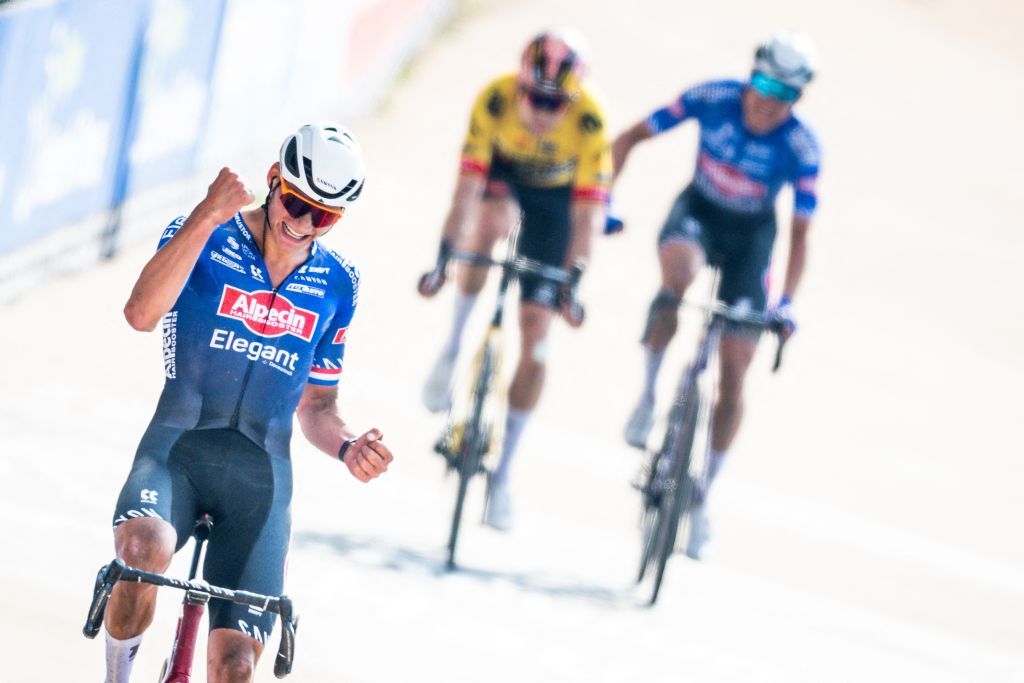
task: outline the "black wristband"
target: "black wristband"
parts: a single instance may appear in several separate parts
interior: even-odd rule
[[[344,457],[351,445],[355,443],[357,439],[355,438],[351,438],[344,441],[340,447],[338,453],[338,459],[344,464]]]
[[[454,249],[452,242],[448,239],[442,238],[439,247],[437,261],[438,269],[442,269],[448,262]]]

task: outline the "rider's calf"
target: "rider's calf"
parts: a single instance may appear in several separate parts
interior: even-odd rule
[[[662,289],[657,293],[650,306],[641,342],[655,351],[662,351],[675,334],[678,326],[678,309],[682,300],[681,295]]]

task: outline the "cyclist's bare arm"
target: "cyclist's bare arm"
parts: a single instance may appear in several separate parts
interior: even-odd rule
[[[606,206],[604,200],[574,200],[571,207],[571,231],[569,247],[563,266],[568,270],[577,265],[584,266],[589,259],[593,235],[602,232],[605,224]]]
[[[228,220],[240,209],[253,201],[252,193],[238,175],[224,167],[210,186],[206,197],[197,205],[183,225],[169,242],[152,257],[143,269],[124,308],[125,318],[135,330],[152,331],[174,304],[181,292],[205,244],[216,227]]]
[[[463,169],[459,174],[450,208],[442,229],[441,242],[441,250],[435,270],[422,276],[418,285],[418,291],[422,296],[430,297],[437,293],[445,282],[446,276],[444,265],[446,252],[457,245],[463,234],[475,224],[480,211],[484,189],[486,185],[486,177],[478,171]]]
[[[795,215],[792,220],[791,229],[789,253],[782,295],[792,301],[799,286],[805,268],[807,253],[810,218]]]
[[[618,177],[632,148],[638,143],[650,138],[654,135],[648,126],[646,120],[642,120],[618,135],[612,145],[613,177]]]
[[[486,178],[478,172],[470,170],[462,170],[459,174],[450,208],[443,227],[442,239],[447,240],[453,245],[457,244],[462,235],[475,224],[479,213],[483,193],[486,183]]]
[[[347,426],[340,416],[337,403],[338,387],[307,384],[296,411],[296,415],[303,433],[311,444],[335,458],[346,441],[354,440],[345,451],[343,461],[353,476],[363,482],[367,482],[385,472],[393,459],[392,453],[382,440],[380,429],[373,428],[361,434],[357,434]]]

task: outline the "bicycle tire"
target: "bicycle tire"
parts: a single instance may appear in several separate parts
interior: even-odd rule
[[[681,424],[674,443],[674,452],[671,472],[666,487],[666,492],[671,495],[661,495],[658,511],[659,527],[655,536],[653,551],[656,555],[650,602],[651,607],[656,603],[664,577],[668,561],[674,551],[675,543],[681,518],[686,512],[690,492],[689,469],[700,409],[700,394],[698,386],[690,379],[684,386],[677,404],[681,406]]]
[[[485,431],[482,422],[484,406],[491,385],[494,353],[489,341],[484,350],[474,391],[470,416],[463,430],[459,451],[458,475],[459,479],[458,483],[455,507],[453,513],[448,544],[447,566],[450,570],[456,568],[455,555],[469,481],[479,472],[485,445]]]
[[[676,443],[682,430],[684,409],[683,392],[678,392],[666,421],[666,426],[660,449],[654,453],[641,491],[643,506],[641,517],[641,557],[636,582],[641,583],[646,575],[657,546],[657,540],[662,531],[661,516],[660,511],[665,485],[669,478],[660,474],[663,459],[676,450]]]

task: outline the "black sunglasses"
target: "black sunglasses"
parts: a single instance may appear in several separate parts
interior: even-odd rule
[[[564,107],[569,101],[565,96],[557,95],[549,95],[529,90],[525,90],[525,94],[531,106],[539,110],[551,112],[557,111]]]

